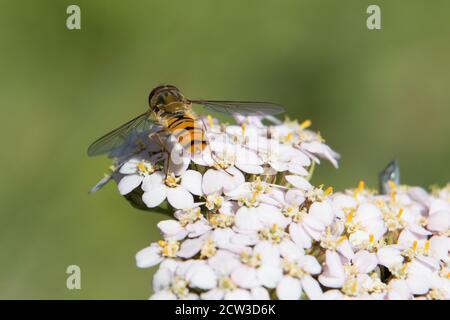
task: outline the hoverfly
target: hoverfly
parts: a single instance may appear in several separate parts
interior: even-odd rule
[[[184,149],[189,152],[194,154],[203,150],[207,145],[204,132],[204,126],[200,123],[199,119],[192,109],[193,104],[200,105],[212,111],[231,114],[239,114],[247,116],[269,116],[284,112],[284,108],[277,104],[265,102],[237,101],[195,100],[186,98],[177,87],[170,85],[164,85],[154,88],[151,92],[148,99],[149,109],[121,126],[98,139],[89,146],[88,151],[88,156],[95,156],[106,153],[118,147],[123,144],[131,132],[137,132],[151,129],[155,124],[159,125],[167,132],[175,136]]]

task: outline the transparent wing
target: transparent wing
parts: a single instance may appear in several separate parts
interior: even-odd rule
[[[239,114],[249,116],[258,116],[273,115],[281,113],[285,111],[282,106],[274,103],[264,102],[238,101],[227,101],[205,100],[191,100],[192,103],[198,104],[203,106],[210,110],[223,113],[234,114]]]
[[[152,128],[155,122],[147,111],[105,135],[98,139],[90,145],[87,152],[89,156],[95,156],[100,155],[106,153],[123,144],[129,134],[134,131],[141,131],[148,130]]]

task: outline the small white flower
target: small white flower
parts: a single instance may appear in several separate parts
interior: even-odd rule
[[[183,209],[192,207],[194,204],[194,199],[192,194],[200,196],[202,193],[200,186],[201,186],[202,176],[199,172],[192,170],[186,170],[179,178],[172,173],[170,173],[166,176],[160,171],[151,175],[143,182],[142,187],[144,191],[142,198],[147,207],[152,208],[158,206],[167,198],[168,202],[176,209]]]

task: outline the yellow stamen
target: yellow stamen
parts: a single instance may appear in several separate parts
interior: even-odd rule
[[[424,249],[425,253],[428,253],[430,245],[430,241],[428,240],[427,240],[424,245]]]
[[[346,240],[347,240],[347,237],[344,235],[342,236],[337,240],[337,244],[339,245]]]
[[[333,192],[333,187],[331,186],[327,188],[324,192],[325,196],[331,195]]]
[[[372,243],[374,242],[374,236],[375,235],[371,234],[369,236],[369,242]]]
[[[288,141],[288,142],[292,140],[293,136],[291,132],[289,132],[286,137],[286,141]]]
[[[395,182],[392,180],[388,180],[388,184],[391,189],[392,190],[396,190],[397,186]]]
[[[413,244],[412,248],[415,253],[417,250],[418,245],[418,241],[416,239],[413,243]]]
[[[304,121],[300,124],[300,128],[302,129],[305,129],[311,126],[312,123],[311,120],[308,119]]]
[[[347,216],[346,221],[348,223],[352,222],[352,221],[354,217],[354,212],[352,209]]]
[[[397,219],[400,219],[402,216],[404,212],[404,209],[402,208],[401,207],[397,215]]]
[[[359,182],[358,186],[355,190],[354,193],[354,197],[355,197],[364,190],[365,186],[365,182],[362,180],[360,181]]]
[[[242,123],[241,127],[242,131],[242,136],[245,136],[246,132],[246,123]]]
[[[158,243],[161,247],[163,247],[167,245],[167,242],[163,240],[159,240]]]
[[[396,191],[392,191],[391,194],[391,200],[392,202],[396,202],[397,191],[396,193]]]
[[[208,125],[209,123],[210,128],[214,127],[213,126],[213,119],[211,115],[207,115]]]

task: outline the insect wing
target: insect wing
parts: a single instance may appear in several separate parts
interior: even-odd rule
[[[103,136],[90,145],[88,149],[88,156],[95,156],[103,154],[108,152],[123,144],[130,133],[135,131],[137,132],[151,129],[155,122],[151,119],[149,113],[145,112],[112,131]]]
[[[203,106],[212,111],[230,114],[239,114],[247,116],[258,116],[275,115],[284,112],[284,108],[280,105],[274,103],[264,102],[238,101],[227,101],[205,100],[191,100],[192,103],[199,104]]]

